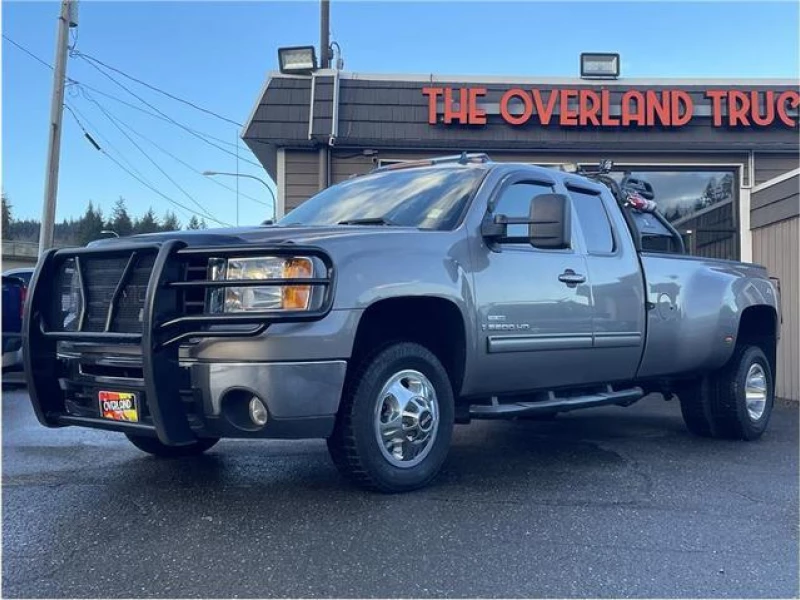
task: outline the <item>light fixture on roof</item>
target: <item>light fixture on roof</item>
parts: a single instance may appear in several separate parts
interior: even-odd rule
[[[297,47],[286,47],[278,49],[280,72],[287,74],[309,74],[317,69],[316,55],[314,46],[299,46]]]
[[[620,55],[617,53],[581,53],[580,58],[581,78],[615,79],[619,77],[620,73]]]

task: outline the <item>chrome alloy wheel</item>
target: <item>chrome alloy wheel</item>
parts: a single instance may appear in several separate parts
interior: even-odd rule
[[[420,463],[429,453],[436,438],[440,419],[438,403],[434,387],[426,376],[415,370],[403,370],[391,376],[383,386],[377,399],[374,415],[374,427],[377,440],[383,456],[392,465],[401,468],[410,468]]]
[[[745,393],[746,407],[751,420],[756,421],[760,419],[764,413],[766,407],[767,397],[767,379],[763,366],[757,363],[753,363],[749,368],[746,377]]]

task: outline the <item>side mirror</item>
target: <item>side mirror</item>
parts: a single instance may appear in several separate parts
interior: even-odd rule
[[[531,199],[528,217],[509,217],[500,213],[486,219],[482,225],[481,232],[484,237],[498,243],[528,243],[535,247],[545,249],[560,249],[569,248],[571,240],[570,201],[567,196],[559,194],[540,194]],[[528,225],[528,236],[508,236],[508,225]]]
[[[549,249],[562,249],[569,248],[571,240],[570,201],[567,196],[560,194],[543,194],[535,197],[531,200],[529,212],[529,225],[528,230],[531,245],[538,248]]]

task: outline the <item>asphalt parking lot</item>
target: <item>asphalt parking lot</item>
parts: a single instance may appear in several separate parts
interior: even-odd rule
[[[649,398],[630,408],[606,408],[574,413],[550,422],[480,422],[458,427],[450,458],[434,487],[406,495],[388,496],[362,492],[343,483],[330,462],[323,442],[258,442],[224,441],[200,459],[161,461],[140,453],[118,434],[72,428],[48,431],[37,424],[23,390],[3,394],[3,531],[2,592],[5,597],[122,597],[145,596],[204,597],[431,597],[575,597],[798,597],[798,408],[777,406],[767,436],[754,444],[695,439],[684,430],[677,404]]]

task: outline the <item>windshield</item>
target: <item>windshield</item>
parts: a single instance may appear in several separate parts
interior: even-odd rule
[[[457,167],[450,168],[436,167],[379,172],[345,181],[322,191],[286,215],[278,224],[283,226],[292,225],[315,226],[319,225],[356,224],[394,225],[431,229],[446,230],[455,227],[469,199],[485,173],[485,169]]]

